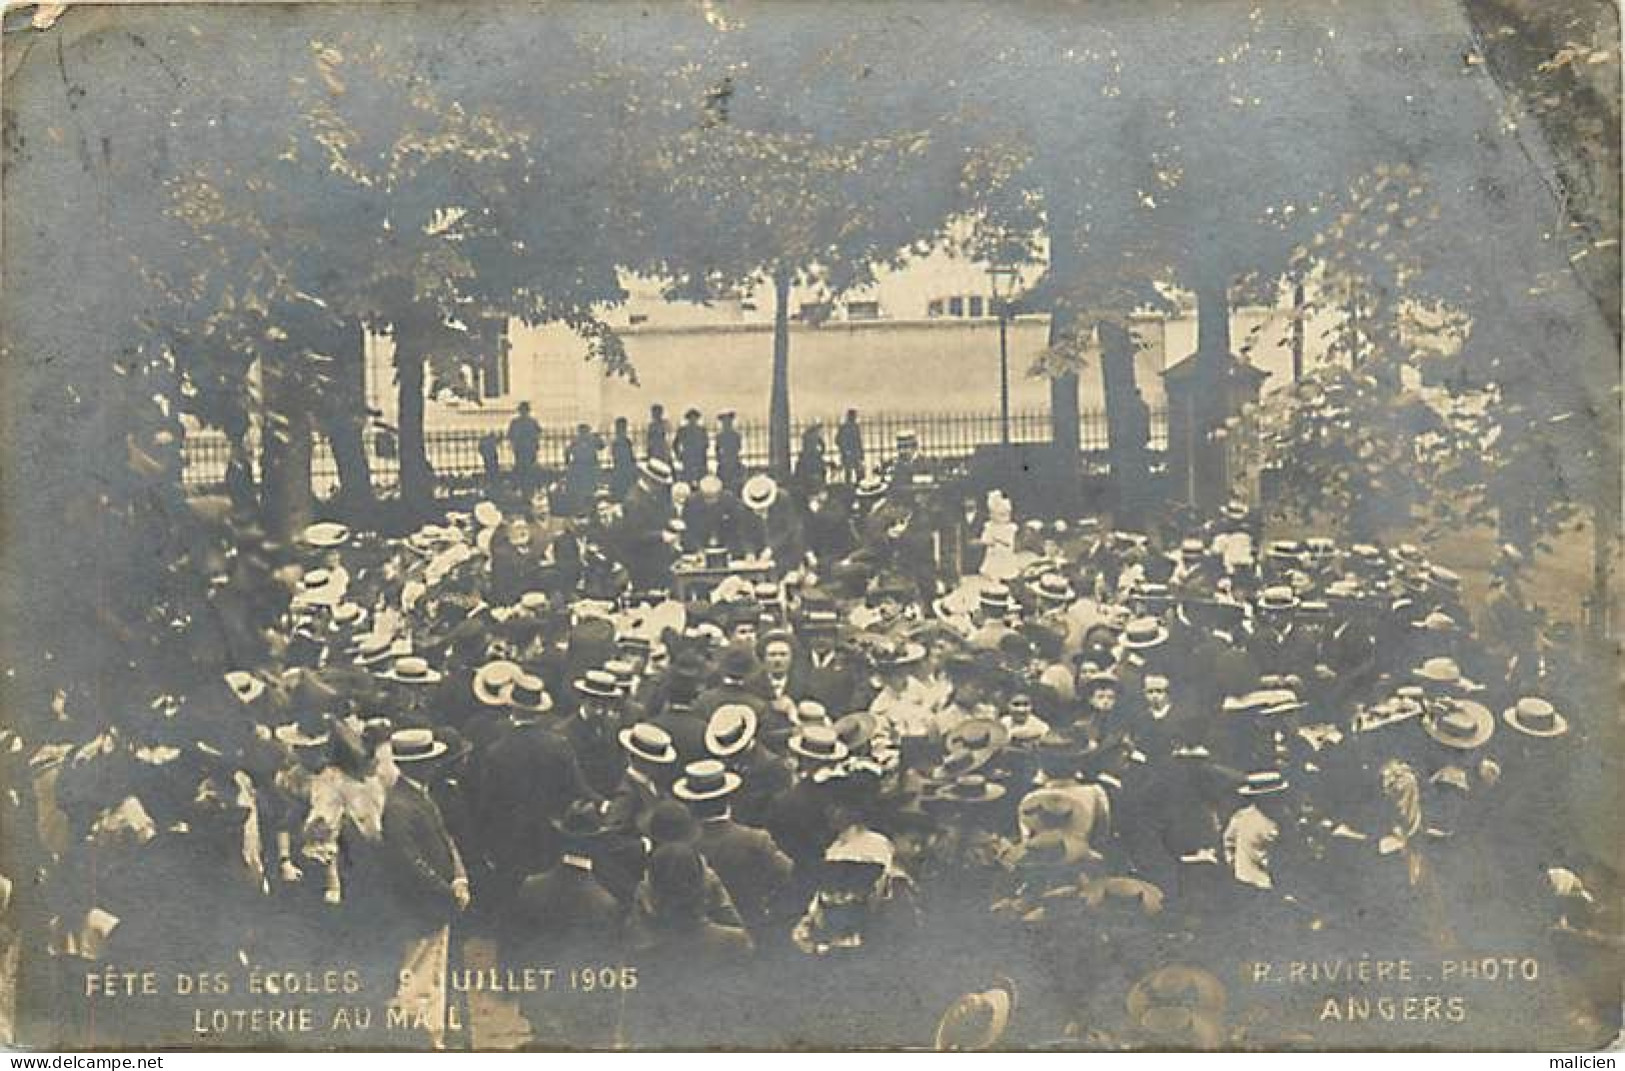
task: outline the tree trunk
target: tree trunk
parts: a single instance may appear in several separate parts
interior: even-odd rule
[[[1101,350],[1101,377],[1107,417],[1110,468],[1117,495],[1119,519],[1135,528],[1150,497],[1148,460],[1146,454],[1150,435],[1149,411],[1136,382],[1135,355],[1138,346],[1132,333],[1121,324],[1102,322],[1097,327]]]
[[[1081,425],[1079,403],[1080,374],[1075,370],[1052,376],[1050,383],[1051,439],[1055,449],[1071,459],[1074,468],[1079,464],[1078,455],[1081,451]],[[1063,233],[1052,223],[1049,229],[1050,272],[1064,285],[1071,280],[1077,268],[1071,236]],[[1070,302],[1062,298],[1052,308],[1047,345],[1055,348],[1077,329],[1077,314]],[[1064,208],[1057,206],[1054,220],[1069,219]]]
[[[254,479],[248,420],[245,416],[231,421],[224,429],[228,441],[229,451],[224,480],[225,489],[235,515],[245,517],[257,515],[260,509],[259,490]]]
[[[428,507],[433,501],[435,477],[427,456],[425,438],[425,357],[410,329],[397,325],[395,359],[399,395],[398,404],[398,442],[402,504],[414,512]]]
[[[1199,280],[1195,288],[1198,305],[1198,329],[1197,352],[1200,357],[1210,362],[1219,362],[1231,352],[1230,307],[1227,279],[1220,273]]]
[[[309,405],[294,379],[284,375],[280,365],[269,364],[262,358],[261,364],[265,402],[262,442],[263,515],[267,533],[286,541],[310,523],[313,511],[313,498],[311,489],[312,425]]]
[[[1303,277],[1300,273],[1293,278],[1293,308],[1294,316],[1291,337],[1292,377],[1294,382],[1302,381],[1305,373],[1306,337],[1306,297]]]
[[[1205,511],[1224,501],[1230,492],[1226,441],[1216,435],[1230,415],[1229,372],[1231,361],[1231,333],[1228,279],[1222,272],[1212,272],[1201,275],[1195,287],[1198,304],[1198,331],[1196,365],[1191,386],[1192,444],[1190,487],[1194,490],[1193,507]]]
[[[789,306],[792,275],[787,269],[780,268],[774,272],[774,328],[769,423],[769,468],[777,479],[787,480],[791,473],[791,439],[792,431],[789,386]]]
[[[365,519],[377,506],[369,458],[365,448],[364,435],[366,412],[361,328],[356,325],[335,340],[340,352],[335,353],[336,377],[325,400],[322,424],[332,450],[339,479],[338,502],[346,514]]]

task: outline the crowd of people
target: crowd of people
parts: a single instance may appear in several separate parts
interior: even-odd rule
[[[624,498],[637,481],[639,457],[658,459],[672,465],[676,479],[693,486],[709,475],[737,493],[749,473],[745,458],[745,441],[734,410],[718,411],[715,429],[707,428],[701,409],[688,408],[675,428],[660,403],[652,404],[647,421],[636,440],[628,417],[616,417],[607,441],[590,423],[578,423],[563,452],[563,477],[556,491],[561,506],[569,510],[583,509],[603,488],[616,500]],[[813,420],[803,428],[792,476],[797,486],[808,488],[823,485],[831,475],[854,485],[865,475],[867,457],[863,430],[857,409],[848,409],[834,431],[832,456],[822,420]],[[542,427],[522,400],[505,433],[513,461],[511,471],[504,475],[495,431],[483,438],[481,447],[486,477],[493,485],[507,478],[523,493],[535,489],[545,478],[541,461]]]
[[[1020,517],[1005,494],[926,463],[905,431],[891,461],[866,474],[861,456],[818,461],[788,485],[744,470],[723,426],[711,453],[693,411],[667,442],[652,431],[628,474],[618,440],[610,476],[533,485],[397,537],[319,521],[282,552],[243,549],[212,595],[226,669],[138,709],[62,710],[53,736],[5,739],[15,829],[27,833],[34,872],[8,875],[45,921],[23,967],[72,995],[105,962],[343,964],[420,1018],[419,1044],[448,1045],[448,1006],[465,996],[474,941],[493,964],[593,970],[593,993],[517,995],[532,1045],[931,1044],[1049,1043],[1220,1045],[1234,1042],[1219,999],[1152,1016],[1131,997],[1148,973],[1175,970],[1200,994],[1239,961],[1277,950],[1470,947],[1473,926],[1582,933],[1598,925],[1595,860],[1573,857],[1565,779],[1589,738],[1573,668],[1538,626],[1508,571],[1487,601],[1468,610],[1462,578],[1416,548],[1265,538],[1256,511],[1241,502],[1166,529],[1126,532],[1102,517]]]

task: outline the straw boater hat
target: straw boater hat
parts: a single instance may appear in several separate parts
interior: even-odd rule
[[[475,505],[473,512],[474,519],[481,528],[495,528],[503,523],[503,515],[496,505],[488,501],[481,501]]]
[[[329,739],[329,734],[325,732],[311,734],[296,721],[276,726],[272,731],[273,738],[293,748],[309,748],[325,745]]]
[[[1423,727],[1434,740],[1448,747],[1463,750],[1474,749],[1486,742],[1495,731],[1495,719],[1489,709],[1478,703],[1459,699],[1451,699],[1428,711],[1423,720]]]
[[[305,605],[322,605],[331,606],[343,601],[346,585],[342,576],[324,568],[307,570],[300,578],[300,587],[294,598],[296,602]]]
[[[1173,965],[1157,969],[1134,984],[1125,999],[1131,1021],[1158,1046],[1209,1051],[1223,1048],[1227,1039],[1224,1020],[1227,997],[1223,983],[1210,973],[1196,968]]]
[[[384,679],[403,684],[422,685],[439,683],[443,678],[443,674],[432,668],[424,658],[414,655],[404,655],[396,658],[388,669],[378,675]]]
[[[708,753],[717,758],[728,758],[748,748],[754,740],[758,724],[756,712],[750,706],[743,704],[723,704],[715,709],[708,720],[705,732],[705,742]]]
[[[977,765],[982,765],[1007,744],[1011,733],[1001,722],[991,718],[970,718],[963,721],[944,737],[944,748],[947,753],[966,752],[978,758]]]
[[[1464,677],[1455,659],[1446,657],[1429,658],[1413,671],[1413,677],[1427,683],[1466,693],[1481,691],[1483,687]]]
[[[1246,504],[1237,500],[1232,500],[1225,503],[1220,510],[1221,516],[1227,520],[1234,521],[1241,521],[1247,519],[1249,510]]]
[[[902,668],[919,662],[925,657],[925,649],[922,644],[912,641],[905,641],[901,643],[887,643],[876,646],[872,654],[872,658],[877,668],[886,669]]]
[[[508,705],[512,682],[523,672],[519,665],[511,661],[499,659],[488,662],[477,668],[472,679],[472,693],[482,706],[499,707]]]
[[[1140,617],[1129,621],[1124,630],[1121,641],[1124,647],[1133,650],[1145,650],[1163,645],[1169,639],[1169,631],[1162,621],[1154,617]]]
[[[651,457],[645,459],[639,466],[639,471],[642,477],[654,483],[664,486],[670,486],[673,481],[673,472],[670,463],[659,457]]]
[[[877,474],[871,474],[860,481],[856,490],[856,497],[861,500],[873,499],[882,497],[889,491],[889,483],[885,478]]]
[[[979,773],[968,773],[938,785],[924,796],[926,802],[967,803],[975,804],[996,802],[1006,795],[1005,787]]]
[[[815,725],[820,726],[831,727],[831,722],[826,707],[820,702],[813,700],[803,700],[796,704],[791,713],[791,721],[799,727],[811,726]]]
[[[353,661],[357,666],[371,666],[385,662],[399,654],[407,653],[406,645],[389,636],[370,635],[362,638],[356,649]]]
[[[445,755],[454,748],[448,741],[437,736],[435,730],[424,728],[410,728],[397,730],[391,734],[389,740],[393,757],[397,764],[429,761]]]
[[[771,476],[759,473],[747,479],[742,489],[741,496],[744,505],[751,510],[759,512],[769,509],[777,499],[778,486]]]
[[[1063,574],[1056,572],[1046,572],[1039,576],[1033,590],[1040,600],[1053,603],[1070,603],[1076,600],[1077,594],[1072,584]]]
[[[1526,735],[1539,738],[1549,738],[1561,736],[1568,731],[1568,721],[1548,700],[1537,697],[1524,697],[1503,713],[1504,720],[1515,730]]]
[[[866,711],[857,711],[845,715],[835,721],[833,727],[838,737],[850,750],[854,752],[868,744],[874,737],[879,728],[879,722],[876,716]]]
[[[822,763],[836,763],[846,758],[849,753],[847,746],[841,741],[832,726],[809,724],[801,727],[788,741],[788,749],[802,758]]]
[[[520,671],[507,685],[508,704],[513,708],[537,713],[545,713],[553,709],[554,703],[541,677]]]
[[[1289,784],[1280,771],[1269,770],[1249,773],[1243,782],[1237,789],[1238,794],[1245,797],[1256,797],[1277,794],[1288,790]]]
[[[1278,561],[1299,561],[1303,555],[1303,547],[1299,542],[1292,540],[1274,540],[1267,545],[1265,556],[1270,559]]]
[[[1016,1001],[1014,983],[1002,978],[994,987],[987,990],[962,996],[949,1007],[939,1022],[935,1036],[934,1048],[940,1052],[989,1050],[999,1043],[1007,1027]]]
[[[895,436],[895,443],[898,448],[909,447],[917,447],[919,443],[919,437],[917,431],[913,429],[902,429],[897,432]]]
[[[318,522],[308,526],[302,531],[299,541],[307,546],[320,549],[336,548],[348,542],[351,530],[345,525],[335,522]]]
[[[669,764],[676,761],[677,754],[670,735],[661,727],[645,722],[640,722],[619,732],[618,739],[622,747],[634,757],[653,764]]]
[[[978,601],[978,609],[983,613],[995,615],[1006,615],[1012,611],[1013,603],[1009,589],[1004,583],[993,582],[981,589]]]
[[[266,692],[267,686],[262,678],[246,670],[233,670],[224,674],[224,678],[236,698],[245,705],[250,705]]]
[[[573,686],[580,695],[600,699],[612,700],[620,698],[622,693],[619,683],[613,673],[603,669],[593,669],[588,671],[575,681]]]
[[[338,632],[353,631],[361,626],[367,618],[367,610],[359,604],[346,601],[332,606],[329,615],[329,631]]]
[[[1266,588],[1261,592],[1257,600],[1257,607],[1262,610],[1271,611],[1288,611],[1298,606],[1299,599],[1291,587],[1283,585],[1278,585]]]
[[[722,798],[736,791],[744,781],[740,775],[730,770],[721,762],[713,759],[693,762],[685,766],[684,775],[677,780],[672,791],[674,796],[681,800],[695,802]]]

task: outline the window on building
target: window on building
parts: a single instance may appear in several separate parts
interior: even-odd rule
[[[857,301],[847,303],[847,315],[850,320],[871,320],[879,318],[880,312],[878,301]]]
[[[646,323],[650,320],[648,314],[638,314],[634,313],[629,315],[629,323],[634,326]]]
[[[805,302],[800,305],[797,316],[801,321],[811,323],[818,323],[828,318],[830,307],[828,302]]]
[[[981,318],[984,314],[984,298],[979,295],[975,295],[968,298],[969,306],[969,310],[968,315],[973,318]]]
[[[482,360],[480,371],[481,397],[491,399],[505,397],[511,390],[509,357],[505,346],[495,352],[486,354]]]
[[[944,310],[944,301],[941,299],[936,299],[928,302],[927,311],[927,316],[933,318],[942,317]]]
[[[960,317],[965,316],[964,299],[960,296],[955,296],[948,299],[949,316]]]

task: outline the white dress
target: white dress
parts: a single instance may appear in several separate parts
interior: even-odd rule
[[[984,555],[980,571],[983,577],[998,581],[1009,581],[1020,574],[1022,563],[1016,551],[1017,524],[1012,520],[1001,521],[989,520],[983,525],[981,540],[984,546]]]

